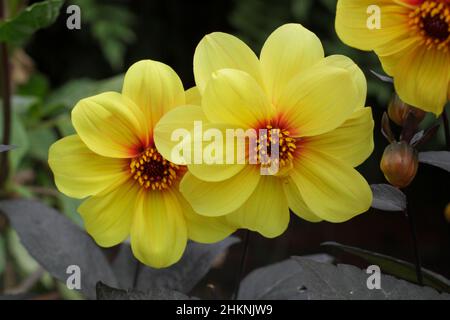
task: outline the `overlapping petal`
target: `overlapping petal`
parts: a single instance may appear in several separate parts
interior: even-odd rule
[[[162,192],[148,192],[141,190],[134,210],[135,210],[131,228],[131,245],[133,253],[141,262],[155,268],[161,268],[166,267],[178,261],[181,257],[185,249],[187,242],[187,227],[183,212],[183,208],[177,198],[175,191],[169,190]]]
[[[195,148],[201,151],[202,159],[201,163],[194,161],[188,165],[189,171],[196,177],[204,181],[216,182],[228,179],[239,173],[248,163],[247,151],[249,139],[256,139],[256,134],[252,130],[247,136],[245,131],[232,125],[224,124],[207,123],[202,126],[204,133],[202,143],[196,143]],[[195,132],[191,132],[191,136],[195,136]]]
[[[242,71],[233,69],[223,69],[214,73],[205,90],[202,97],[202,106],[206,116],[213,123],[222,123],[235,125],[244,128],[257,128],[258,123],[262,123],[270,118],[273,113],[273,109],[267,97],[264,92],[255,80],[248,74]]]
[[[307,141],[308,148],[313,148],[337,158],[354,167],[358,166],[368,158],[373,151],[374,147],[373,133],[374,123],[372,116],[371,108],[359,108],[341,125],[337,128],[327,133],[308,138]]]
[[[372,192],[366,180],[354,169],[349,165],[340,160],[322,152],[311,149],[304,149],[299,157],[295,161],[291,176],[308,208],[316,215],[325,220],[333,222],[342,222],[368,210],[372,201]]]
[[[238,173],[243,167],[243,162],[238,162],[238,156],[237,151],[232,151],[227,153],[228,146],[232,147],[231,140],[227,136],[227,130],[234,130],[231,125],[217,124],[211,124],[204,114],[202,108],[197,106],[183,106],[175,109],[166,114],[158,123],[155,129],[154,134],[155,143],[159,151],[165,158],[174,163],[181,165],[187,165],[192,173],[199,178],[206,181],[222,181]],[[227,163],[227,156],[233,156],[233,162]],[[245,162],[245,145],[244,147],[242,158]],[[238,144],[236,140],[234,144],[234,149],[237,150]]]
[[[197,214],[179,192],[176,192],[178,200],[182,207],[187,226],[188,234],[188,238],[199,243],[213,243],[222,240],[231,234],[236,230],[236,227],[226,221],[226,217],[209,217]]]
[[[120,184],[128,178],[126,161],[123,159],[109,158],[101,156],[91,151],[81,140],[78,135],[73,135],[64,138],[58,141],[51,146],[49,150],[49,164],[55,179],[55,183],[59,190],[70,197],[79,198],[84,198],[88,196],[97,194],[101,192],[112,185]]]
[[[281,114],[280,119],[290,130],[291,135],[299,137],[319,135],[325,133],[334,129],[341,125],[352,113],[357,108],[361,98],[360,94],[354,80],[354,74],[345,69],[322,65],[318,65],[310,68],[293,79],[282,94],[280,98],[278,110]]]
[[[238,209],[248,199],[255,189],[260,179],[260,174],[259,169],[255,166],[246,166],[243,170],[229,179],[218,182],[206,182],[197,178],[189,172],[185,174],[180,184],[180,190],[183,195],[191,205],[195,212],[207,216],[216,217],[225,215]]]
[[[218,32],[214,32],[204,37],[199,43],[195,51],[194,58],[194,74],[196,83],[198,88],[202,94],[213,73],[221,69],[235,69],[244,71],[253,77],[259,84],[263,84],[260,74],[260,68],[258,59],[252,50],[243,42],[239,39],[229,34]]]
[[[415,50],[405,53],[404,57],[400,60],[394,70],[394,84],[397,92],[403,101],[407,103],[437,115],[441,114],[444,107],[448,100],[448,86],[450,79],[450,53],[438,50],[429,50],[425,47],[417,47]]]
[[[324,57],[324,53],[322,45],[320,41],[316,35],[299,24],[284,24],[274,31],[267,39],[262,49],[260,57],[261,65],[261,71],[266,89],[271,101],[276,105],[280,95],[284,90],[285,86],[298,74],[302,71],[310,67]]]
[[[185,94],[181,80],[172,68],[160,62],[149,60],[141,60],[130,67],[125,75],[122,92],[123,95],[131,99],[142,111],[147,122],[147,129],[151,132],[158,120],[167,112],[177,106],[185,104]]]
[[[146,144],[148,140],[148,131],[146,130],[145,117],[141,110],[129,99],[118,93],[112,92],[107,92],[88,98],[83,99],[76,105],[72,111],[72,122],[78,134],[83,142],[93,151],[98,154],[106,157],[125,158],[131,158],[137,155],[141,146]]]
[[[164,115],[157,124],[154,130],[154,142],[160,154],[166,159],[176,164],[185,165],[194,160],[194,127],[197,121],[202,125],[209,122],[200,106],[189,105],[178,107]],[[182,151],[190,149],[190,153],[184,155]]]
[[[330,66],[344,69],[350,72],[351,77],[357,89],[358,98],[358,102],[356,104],[356,108],[364,107],[367,95],[367,83],[366,78],[364,74],[360,68],[354,63],[352,59],[342,55],[333,55],[325,58],[319,61],[317,65]]]
[[[186,90],[185,95],[185,96],[186,102],[185,100],[186,105],[194,105],[201,106],[201,96],[200,92],[196,86]]]
[[[131,180],[115,188],[110,188],[101,194],[91,197],[83,202],[77,210],[83,218],[84,224],[87,231],[101,247],[110,247],[119,244],[129,236],[131,223],[133,218],[133,209],[139,197],[139,186]]]
[[[319,222],[323,220],[312,212],[310,208],[306,204],[302,197],[298,188],[291,178],[287,177],[283,183],[283,187],[284,193],[286,197],[288,205],[292,212],[301,218],[310,222]]]
[[[279,236],[286,230],[289,223],[289,219],[290,215],[287,200],[283,191],[283,180],[273,176],[262,176],[256,188],[253,193],[243,205],[236,211],[225,216],[227,221],[241,228],[245,228],[259,233],[266,237],[271,238]]]

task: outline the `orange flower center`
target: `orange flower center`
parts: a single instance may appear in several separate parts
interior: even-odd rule
[[[290,136],[289,131],[284,129],[277,129],[276,132],[277,136],[273,136],[274,133],[272,125],[268,125],[264,128],[266,128],[268,133],[260,135],[257,141],[257,145],[256,150],[257,162],[266,166],[270,166],[272,161],[277,161],[280,168],[284,167],[291,162],[294,157],[295,150],[297,149],[296,139]],[[278,157],[271,160],[272,152],[272,144],[278,142]]]
[[[427,0],[410,13],[410,24],[414,33],[416,34],[420,34],[422,38],[422,43],[428,47],[429,49],[434,48],[448,52],[450,45],[450,2],[447,0]]]
[[[130,171],[134,179],[139,182],[140,185],[146,189],[157,190],[163,190],[168,188],[173,184],[180,172],[180,166],[174,164],[164,159],[154,147],[149,147],[139,156],[131,160],[130,165]]]

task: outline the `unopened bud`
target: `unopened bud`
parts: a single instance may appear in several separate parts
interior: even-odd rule
[[[417,124],[421,122],[426,116],[426,112],[417,108],[411,106],[402,101],[397,94],[394,94],[389,104],[388,108],[388,112],[389,118],[399,126],[403,126],[406,120],[409,113],[413,114]]]
[[[380,165],[380,167],[383,172],[386,179],[394,186],[400,188],[406,187],[412,182],[416,175],[418,168],[418,155],[416,150],[406,142],[402,141],[400,142],[394,142],[387,147],[384,152]]]

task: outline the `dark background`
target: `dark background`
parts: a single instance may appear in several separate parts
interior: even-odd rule
[[[378,165],[382,154],[387,143],[380,133],[380,120],[392,91],[391,85],[381,82],[369,73],[371,69],[381,71],[376,55],[350,48],[341,43],[334,30],[335,1],[273,0],[159,1],[91,1],[72,1],[81,6],[82,30],[69,30],[64,26],[68,15],[63,12],[56,24],[45,30],[39,31],[26,48],[26,52],[34,61],[36,70],[46,77],[50,88],[58,88],[70,80],[82,78],[103,79],[122,73],[135,61],[148,58],[161,61],[172,66],[182,79],[187,89],[194,84],[192,70],[192,58],[196,45],[205,34],[215,31],[222,31],[234,34],[244,40],[258,53],[265,39],[276,27],[289,22],[299,22],[317,34],[324,43],[326,54],[345,54],[354,59],[366,74],[369,84],[369,95],[367,105],[373,106],[375,123],[375,152],[359,169],[370,183],[386,183]],[[250,247],[246,268],[246,273],[257,267],[281,260],[293,255],[301,255],[325,252],[319,245],[325,241],[333,241],[375,251],[409,261],[414,261],[411,237],[408,221],[401,213],[388,213],[372,210],[345,223],[333,224],[325,222],[312,224],[293,216],[288,232],[276,239],[266,239],[253,233],[250,239]],[[444,217],[444,210],[449,201],[449,173],[421,164],[416,180],[405,190],[409,200],[409,210],[416,217],[418,238],[423,266],[450,278],[450,228]],[[242,244],[231,248],[230,254],[222,266],[211,272],[205,283],[213,283],[218,291],[230,292],[239,267],[242,250]],[[105,56],[104,46],[109,45],[108,36],[97,36],[93,31],[101,21],[106,22],[105,30],[112,30],[118,25],[126,26],[128,31],[119,31],[122,46],[117,46],[117,52],[122,52],[117,59]],[[338,261],[366,267],[365,263],[349,256],[340,254]],[[101,8],[105,6],[116,6],[126,17],[116,17]],[[434,148],[443,148],[442,132],[430,145]],[[430,117],[424,121],[424,126],[430,125],[435,119]],[[110,50],[114,51],[116,47],[111,45]]]

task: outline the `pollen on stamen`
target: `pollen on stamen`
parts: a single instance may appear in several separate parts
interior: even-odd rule
[[[282,168],[290,164],[294,157],[295,152],[297,148],[297,142],[296,138],[291,137],[289,131],[284,129],[279,129],[275,131],[272,125],[266,125],[267,133],[260,135],[257,141],[255,150],[255,154],[257,158],[257,163],[269,167],[272,165],[272,161],[278,162],[278,166]],[[278,140],[279,150],[278,158],[275,159],[271,159],[272,144]],[[272,136],[274,132],[278,132],[277,133],[277,137]],[[262,143],[262,141],[266,141],[266,143]],[[260,156],[262,156],[267,159],[264,159]],[[269,157],[265,157],[266,155]]]
[[[137,157],[132,159],[129,166],[133,179],[137,181],[143,188],[151,190],[164,190],[170,188],[174,183],[177,178],[180,168],[179,166],[170,162],[163,158],[161,154],[154,147],[150,147]]]

